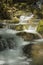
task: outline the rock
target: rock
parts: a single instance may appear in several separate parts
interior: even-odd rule
[[[32,49],[32,55],[33,61],[32,62],[33,64],[31,65],[43,65],[43,44],[42,43],[40,44],[36,44],[32,46],[33,51]]]
[[[27,45],[23,47],[23,51],[24,55],[30,58],[32,57],[32,48],[33,44],[28,44],[30,45]]]
[[[17,12],[16,10],[15,16],[20,16],[24,14],[25,12],[26,11],[19,10]]]
[[[13,17],[12,22],[13,23],[19,23],[19,17],[18,19],[15,15],[15,17]]]

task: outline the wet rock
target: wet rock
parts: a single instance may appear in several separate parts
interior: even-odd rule
[[[13,48],[17,46],[16,45],[13,39],[12,38],[10,39],[11,38],[5,39],[1,37],[0,38],[0,51],[3,51],[7,49],[15,49]]]
[[[33,57],[32,65],[43,65],[43,44],[41,43],[42,44],[37,44],[33,45],[32,50],[32,59]]]
[[[15,15],[15,17],[13,17],[12,22],[13,23],[19,23],[19,17],[18,19]]]
[[[30,44],[28,45],[27,45],[23,47],[23,51],[24,55],[28,57],[29,58],[33,57],[32,56],[32,45],[34,44]]]

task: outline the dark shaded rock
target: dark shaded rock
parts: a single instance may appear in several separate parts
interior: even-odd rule
[[[33,44],[28,44],[30,45],[27,45],[23,47],[23,51],[24,55],[30,58],[32,57],[32,51],[31,53]]]

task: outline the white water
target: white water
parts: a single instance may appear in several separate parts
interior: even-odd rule
[[[20,16],[20,21],[19,19],[20,23],[25,23],[31,19],[32,19],[34,15],[32,14],[29,16],[23,16],[25,15]]]
[[[6,50],[0,52],[0,65],[29,65],[29,62],[31,61],[31,59],[29,60],[28,58],[23,55],[22,44],[23,44],[23,41],[22,38],[19,38],[19,37],[14,36],[14,40],[13,43],[16,43],[16,46],[14,46],[14,49],[9,49],[8,48]],[[8,42],[6,41],[6,43]],[[4,44],[2,43],[2,44]],[[14,41],[15,41],[15,42]]]
[[[14,46],[14,49],[9,49],[8,45],[7,48],[7,49],[1,52],[0,53],[0,65],[30,65],[30,61],[32,61],[32,60],[24,56],[22,48],[24,44],[25,46],[27,42],[23,42],[23,39],[19,38],[20,37],[12,36],[14,37],[14,41],[12,41],[14,42],[10,41],[11,42],[14,44],[16,44],[16,46]],[[33,15],[32,15],[29,17],[21,16],[20,19],[20,23],[26,22],[26,21],[31,19],[32,17],[33,19]],[[9,30],[9,33],[7,30],[5,33],[9,34],[13,33],[14,34],[13,32]],[[9,36],[6,35],[5,37],[9,38],[10,34]],[[2,43],[1,43],[2,45],[4,44]],[[4,33],[4,35],[5,35],[5,34]],[[6,42],[7,44],[7,41]]]

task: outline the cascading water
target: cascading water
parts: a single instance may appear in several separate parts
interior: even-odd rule
[[[10,38],[6,36],[5,38],[3,37],[0,39],[1,42],[0,43],[2,47],[2,48],[0,48],[1,51],[0,51],[0,65],[29,65],[29,62],[30,60],[28,60],[28,58],[23,55],[22,47],[24,47],[22,45],[23,44],[23,39],[15,35],[12,38]],[[1,49],[2,49],[2,50]]]
[[[0,65],[31,65],[28,63],[32,60],[30,59],[29,59],[25,56],[24,56],[22,48],[24,46],[21,44],[25,43],[23,44],[26,45],[24,44],[28,42],[24,42],[23,43],[23,39],[15,35],[14,34],[13,38],[10,38],[8,37],[12,35],[8,35],[4,34],[5,36],[5,38],[2,34],[2,38],[0,40]],[[25,18],[20,17],[20,23],[24,22],[22,21],[27,21],[29,19],[33,17],[33,15],[29,16],[31,17],[23,17]],[[9,31],[5,32],[9,34],[15,32],[13,30],[11,33],[10,29]],[[21,21],[21,19],[22,19],[22,20]],[[4,29],[4,31],[5,31],[5,30]],[[10,33],[9,32],[10,30]]]
[[[26,22],[34,17],[34,15],[32,14],[29,16],[23,16],[25,15],[20,16],[20,23],[28,23]]]

